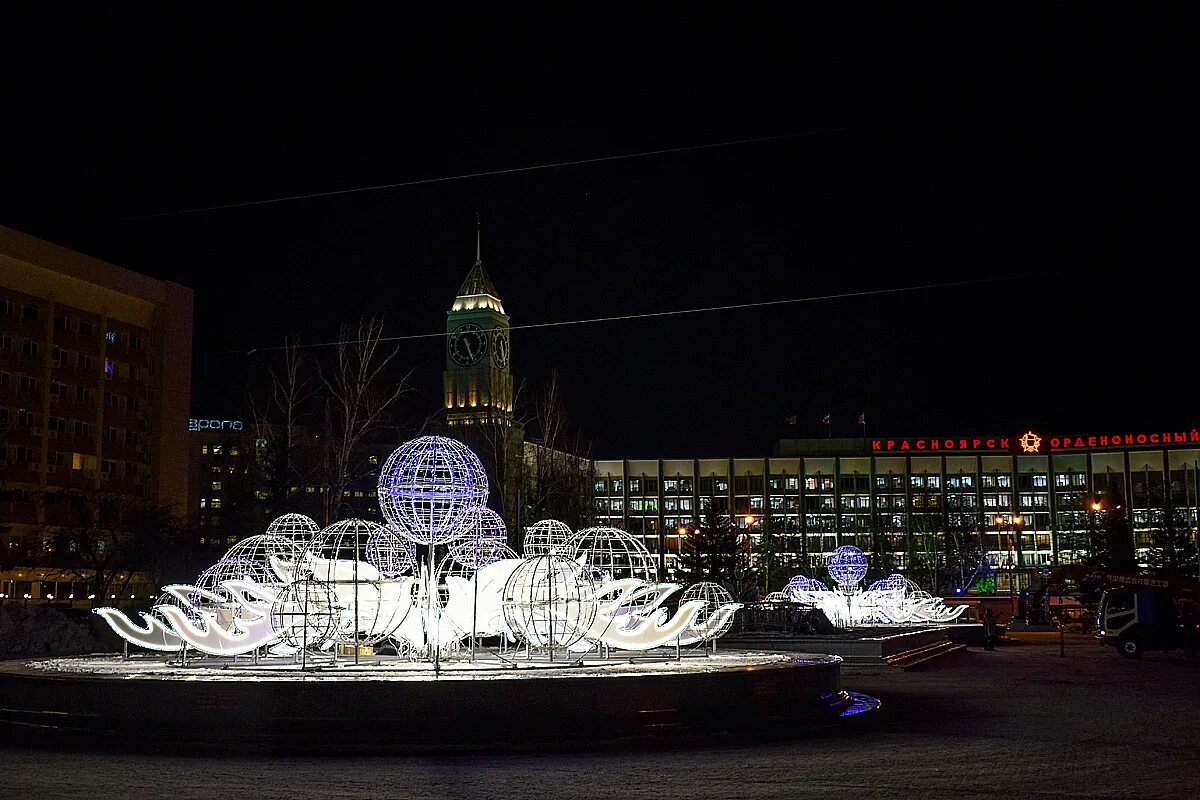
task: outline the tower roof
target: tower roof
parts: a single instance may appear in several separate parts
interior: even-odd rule
[[[477,222],[477,250],[475,262],[468,273],[457,295],[451,311],[459,311],[479,309],[488,309],[497,311],[503,315],[505,312],[494,285],[483,268],[481,257],[481,241],[479,228]]]

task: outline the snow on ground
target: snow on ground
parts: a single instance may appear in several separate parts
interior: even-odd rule
[[[790,741],[759,744],[723,743],[668,749],[624,748],[591,752],[442,757],[306,758],[204,758],[47,752],[10,746],[0,750],[0,762],[12,797],[212,799],[230,793],[216,787],[240,787],[234,794],[252,799],[409,797],[446,799],[519,797],[525,800],[583,796],[601,798],[819,798],[954,800],[978,798],[1191,798],[1196,792],[1200,746],[1200,661],[1177,654],[1150,653],[1140,661],[1128,661],[1086,636],[1069,636],[1066,658],[1059,658],[1056,634],[1026,634],[990,653],[973,649],[907,672],[844,673],[843,686],[882,698],[883,708],[836,732],[820,731]]]

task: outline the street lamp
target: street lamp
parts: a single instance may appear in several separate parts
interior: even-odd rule
[[[1020,514],[1012,514],[1009,520],[1004,515],[997,514],[993,519],[998,529],[1008,530],[1010,534],[1008,563],[1010,570],[1009,586],[1010,590],[1010,602],[1012,606],[1012,615],[1016,616],[1018,611],[1015,590],[1016,570],[1018,566],[1024,566],[1016,562],[1020,559],[1020,544],[1021,528],[1024,520]],[[1016,539],[1015,545],[1013,539],[1014,535]]]

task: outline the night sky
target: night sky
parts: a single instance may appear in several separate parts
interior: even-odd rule
[[[388,335],[436,333],[474,257],[475,214],[482,217],[484,263],[516,325],[961,282],[968,285],[807,303],[513,332],[513,369],[530,393],[557,368],[573,420],[604,457],[765,456],[780,435],[826,435],[821,418],[831,413],[833,435],[856,435],[861,411],[872,434],[935,435],[1181,430],[1200,424],[1195,397],[1197,280],[1194,247],[1194,140],[1182,121],[1195,100],[1175,20],[1126,17],[950,18],[945,9],[920,16],[814,20],[750,19],[673,22],[492,18],[382,24],[381,20],[118,16],[105,10],[4,11],[4,146],[0,223],[195,290],[193,413],[217,418],[240,415],[243,377],[286,332],[317,343],[362,314],[383,314]],[[769,141],[212,211],[164,212],[688,146],[780,136]],[[401,341],[400,357],[415,370],[407,412],[416,420],[438,406],[444,356],[440,339]]]

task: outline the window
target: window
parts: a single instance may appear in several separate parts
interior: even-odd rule
[[[211,487],[212,491],[216,492],[217,491],[221,491],[222,486],[220,481],[211,481]]]
[[[210,507],[213,509],[220,509],[222,503],[221,498],[212,498]]]
[[[209,452],[209,446],[206,444],[202,444],[200,447],[200,451],[202,455],[207,455]]]
[[[115,372],[115,363],[110,359],[106,358],[104,362],[104,377],[111,380]]]
[[[22,342],[21,349],[21,355],[27,358],[36,358],[39,353],[39,347],[38,343],[30,340],[26,340]]]
[[[94,334],[92,323],[84,321],[79,321],[78,326],[78,335],[81,337],[91,338]]]
[[[211,453],[214,455],[221,455],[223,451],[223,445],[217,445],[215,444],[211,446]]]
[[[57,314],[54,317],[54,329],[59,330],[67,330],[69,327],[69,320],[65,315]]]
[[[594,483],[594,492],[598,494],[607,494],[607,481],[603,479],[597,479]]]
[[[5,298],[0,298],[0,315],[12,315],[14,312],[14,305],[12,301]]]
[[[379,461],[379,457],[376,455],[369,455],[368,460],[369,464],[374,465],[378,465]],[[237,453],[232,453],[235,455]]]
[[[239,447],[235,446],[231,446],[229,453],[232,456],[240,456],[240,451]],[[233,469],[231,466],[231,472]]]
[[[636,494],[641,493],[641,484],[640,479],[629,479],[628,483],[629,485],[628,491],[632,494]]]
[[[105,459],[101,461],[101,473],[105,475],[111,475],[117,473],[117,462],[113,460]]]
[[[77,420],[73,420],[72,423],[72,432],[75,437],[90,438],[90,423]]]
[[[48,420],[48,429],[60,433],[65,434],[67,430],[67,422],[64,418],[56,417],[50,417]]]
[[[105,391],[103,397],[104,401],[104,405],[106,408],[119,409],[121,396],[111,392]]]
[[[129,347],[132,349],[141,350],[144,346],[144,336],[137,334],[129,334]]]
[[[90,355],[79,353],[76,356],[76,368],[82,371],[90,371],[92,367],[92,359]]]
[[[102,433],[102,438],[104,442],[115,443],[119,440],[119,432],[117,428],[109,426],[104,426]]]
[[[22,313],[22,319],[28,321],[37,321],[39,317],[39,309],[35,306],[27,304],[23,306]]]
[[[81,385],[76,387],[76,402],[81,403],[91,403],[91,389]]]
[[[38,383],[33,377],[23,375],[18,377],[18,389],[24,393],[36,393],[37,389]]]
[[[140,438],[138,432],[131,430],[126,430],[124,434],[124,443],[128,446],[136,446],[140,444]]]

